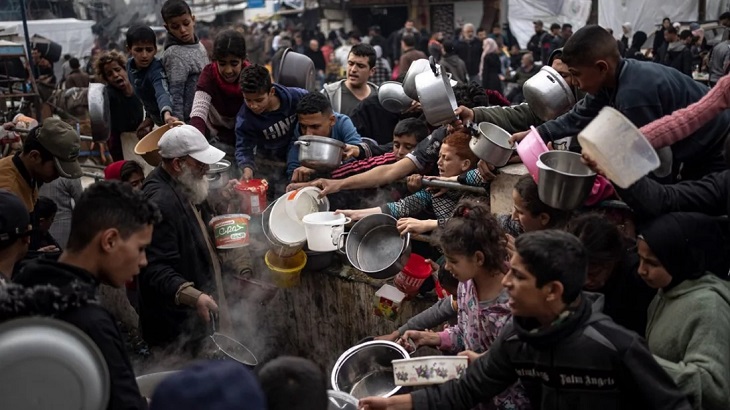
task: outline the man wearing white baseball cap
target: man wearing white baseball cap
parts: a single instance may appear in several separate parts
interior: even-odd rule
[[[208,193],[208,180],[204,177],[210,166],[224,158],[225,153],[209,144],[204,136],[194,126],[181,125],[168,130],[159,141],[159,153],[163,161],[145,180],[142,189],[146,197],[156,203],[162,213],[162,221],[155,225],[151,244],[147,249],[148,265],[139,276],[140,306],[139,310],[143,337],[152,347],[165,348],[175,343],[179,347],[182,342],[187,353],[196,356],[207,333],[206,325],[212,312],[218,312],[218,305],[212,295],[216,295],[215,278],[220,269],[219,262],[211,244],[205,224],[196,206],[206,200]]]

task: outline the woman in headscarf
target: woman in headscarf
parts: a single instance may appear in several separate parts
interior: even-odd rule
[[[712,410],[726,409],[730,398],[730,302],[730,286],[712,272],[725,276],[727,272],[727,250],[726,221],[697,213],[670,213],[655,219],[641,228],[638,244],[640,263],[638,273],[649,286],[659,290],[649,306],[646,338],[648,346],[655,358],[692,402],[695,409]]]
[[[636,31],[632,38],[631,45],[626,52],[625,57],[630,58],[636,59],[642,61],[649,61],[649,59],[642,53],[641,49],[644,44],[647,40],[647,36],[645,32],[641,31]]]
[[[491,38],[488,38],[483,41],[483,51],[481,57],[480,69],[479,71],[482,81],[482,85],[485,90],[493,90],[503,94],[503,86],[500,78],[501,72],[500,50],[498,45],[495,40]]]

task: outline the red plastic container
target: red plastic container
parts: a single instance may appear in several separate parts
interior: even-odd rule
[[[431,274],[431,264],[422,256],[415,254],[411,254],[410,258],[402,271],[397,274],[394,280],[395,286],[404,293],[409,296],[413,296],[417,294],[421,286],[424,282]]]
[[[234,188],[241,193],[241,213],[252,215],[257,215],[263,213],[267,206],[267,199],[266,199],[268,187],[267,181],[262,179],[252,179],[247,182],[242,180]]]

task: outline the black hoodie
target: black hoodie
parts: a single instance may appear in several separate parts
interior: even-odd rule
[[[469,409],[500,393],[519,380],[525,389],[533,408],[545,410],[574,409],[608,410],[653,409],[670,410],[675,409],[690,410],[690,405],[667,374],[657,363],[641,339],[635,334],[617,325],[605,315],[594,311],[589,301],[594,295],[583,294],[577,308],[566,318],[545,329],[539,329],[535,319],[515,318],[502,331],[487,353],[468,366],[466,372],[460,379],[412,393],[414,410]],[[601,297],[595,303],[600,304]]]
[[[114,410],[147,409],[147,402],[140,394],[131,363],[127,355],[121,334],[112,315],[100,305],[97,296],[99,283],[88,271],[63,263],[40,259],[29,262],[13,279],[17,285],[9,284],[7,288],[0,288],[0,321],[25,316],[48,316],[63,320],[81,329],[93,340],[103,354],[109,369],[111,388],[107,409]]]

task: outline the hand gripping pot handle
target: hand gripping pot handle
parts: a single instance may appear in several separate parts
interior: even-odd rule
[[[346,255],[346,250],[344,249],[346,245],[346,241],[348,234],[343,232],[339,236],[336,241],[335,246],[337,247],[337,251],[341,254]]]

